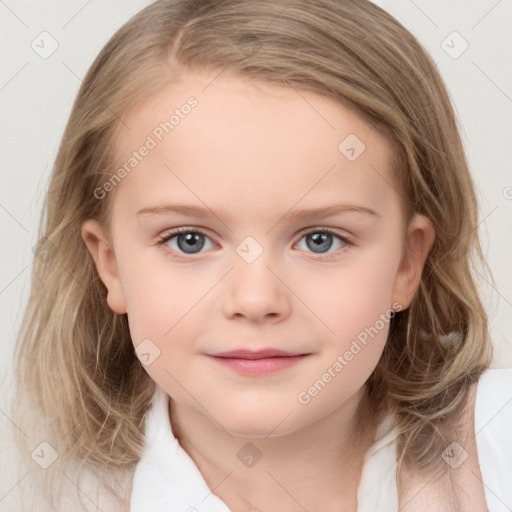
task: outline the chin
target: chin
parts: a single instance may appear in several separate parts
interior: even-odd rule
[[[280,430],[279,431],[275,429],[276,423],[271,424],[270,421],[268,424],[254,425],[254,424],[250,426],[246,425],[235,425],[231,428],[226,427],[229,433],[235,437],[242,438],[252,439],[257,438],[266,438],[279,437],[288,434],[294,430],[292,429],[284,432]]]
[[[218,420],[228,432],[237,437],[250,438],[258,438],[279,437],[291,433],[299,428],[295,424],[296,413],[291,409],[280,408],[279,410],[266,411],[255,408],[252,411],[238,410],[227,417],[218,416]]]

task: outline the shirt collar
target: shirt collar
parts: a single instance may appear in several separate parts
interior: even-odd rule
[[[134,473],[131,499],[130,512],[167,512],[171,510],[179,510],[191,512],[231,512],[225,503],[211,491],[195,463],[179,443],[172,430],[168,410],[168,394],[157,385],[152,399],[152,403],[146,417],[145,432],[145,442],[142,454]],[[373,502],[380,492],[374,488],[370,488],[369,482],[375,482],[373,475],[385,463],[389,466],[388,479],[394,478],[392,471],[396,462],[394,457],[397,432],[392,417],[388,415],[378,427],[375,441],[366,454],[361,481],[358,491],[358,512],[362,512],[368,509],[369,500]],[[385,485],[385,493],[393,493],[393,486]],[[387,483],[392,484],[394,479]]]
[[[157,386],[152,400],[152,404],[146,418],[145,436],[146,440],[141,458],[137,464],[134,475],[131,501],[130,512],[167,512],[174,510],[200,512],[231,512],[226,504],[218,497],[212,493],[195,463],[179,443],[172,431],[168,411],[168,394]]]

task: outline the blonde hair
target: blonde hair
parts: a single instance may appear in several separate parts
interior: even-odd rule
[[[130,468],[138,461],[143,443],[144,420],[155,386],[134,353],[126,315],[117,315],[106,305],[106,292],[80,234],[81,222],[95,217],[108,226],[111,195],[99,201],[93,193],[116,168],[112,148],[118,128],[127,113],[185,71],[203,68],[224,70],[259,81],[311,91],[333,99],[352,110],[386,136],[393,149],[407,220],[416,212],[427,216],[435,228],[436,238],[425,265],[421,283],[410,307],[392,317],[388,339],[381,360],[366,384],[366,394],[359,410],[360,416],[379,418],[384,411],[394,411],[399,429],[399,466],[405,459],[422,468],[435,462],[446,445],[441,426],[458,422],[470,386],[491,363],[492,351],[486,317],[470,268],[477,259],[487,269],[478,238],[476,197],[449,95],[433,60],[412,34],[384,10],[367,0],[297,0],[292,3],[282,0],[159,0],[142,10],[117,31],[100,52],[83,80],[62,138],[41,217],[39,237],[45,240],[45,257],[34,258],[31,292],[16,350],[18,424],[24,429],[36,424],[56,444],[60,465],[75,459],[97,467]]]

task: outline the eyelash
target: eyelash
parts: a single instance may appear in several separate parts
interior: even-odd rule
[[[331,234],[343,242],[345,246],[332,253],[327,256],[322,257],[320,253],[317,254],[319,260],[327,260],[332,258],[337,253],[347,247],[353,246],[354,244],[349,238],[342,236],[335,231],[329,228],[316,228],[301,232],[301,239],[309,234],[316,233],[327,233]],[[195,228],[185,227],[181,227],[175,229],[160,237],[157,243],[158,246],[162,246],[167,242],[173,238],[173,237],[182,233],[191,233],[200,234],[208,238],[210,238],[207,234],[200,230]],[[187,261],[195,259],[195,256],[191,256],[183,254],[175,255],[173,250],[169,248],[171,252],[169,254],[174,258],[178,258]]]

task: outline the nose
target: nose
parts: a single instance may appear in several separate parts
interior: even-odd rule
[[[236,255],[234,267],[225,281],[223,304],[223,311],[226,317],[231,318],[243,317],[253,322],[260,322],[266,319],[272,319],[277,322],[289,317],[291,304],[289,284],[279,275],[280,273],[265,251],[256,260],[249,263]]]

